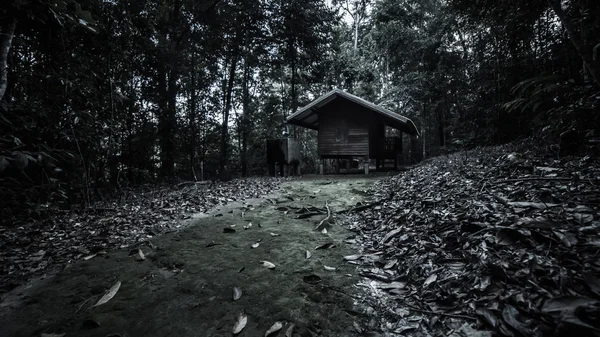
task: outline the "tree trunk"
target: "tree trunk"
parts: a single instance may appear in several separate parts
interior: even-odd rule
[[[227,172],[228,154],[228,142],[229,138],[228,129],[228,123],[229,115],[232,103],[231,101],[237,63],[237,55],[233,55],[231,59],[231,63],[227,86],[225,93],[225,97],[222,127],[221,134],[221,147],[220,174],[225,177]]]
[[[196,89],[196,72],[195,49],[192,53],[191,62],[190,103],[188,117],[190,135],[189,154],[190,168],[192,176],[196,179],[195,173],[196,159],[196,138],[197,134],[196,117],[197,102]]]
[[[290,43],[291,53],[291,86],[290,90],[291,108],[291,114],[295,113],[298,105],[297,101],[296,82],[296,63],[297,53],[295,45],[292,39]],[[294,136],[298,136],[297,132],[297,128],[294,128],[295,133]],[[286,130],[288,127],[286,123]],[[287,131],[288,135],[289,137],[289,133]]]
[[[250,75],[248,59],[248,54],[246,57],[244,65],[243,84],[242,93],[243,91],[243,107],[241,128],[242,126],[241,135],[241,164],[242,176],[246,177],[248,172],[247,171],[248,164],[247,151],[247,146],[249,130],[249,85]]]
[[[548,0],[550,5],[560,20],[568,35],[573,45],[583,61],[584,67],[587,71],[592,77],[595,83],[600,87],[600,74],[597,73],[597,69],[595,69],[593,65],[593,61],[590,55],[585,52],[584,48],[578,40],[577,36],[575,34],[575,29],[573,23],[563,10],[561,4],[561,0]]]
[[[7,89],[8,81],[8,57],[15,31],[17,21],[15,16],[11,19],[0,24],[0,100],[1,102]]]
[[[175,126],[175,104],[176,91],[174,87],[175,77],[172,70],[168,75],[164,59],[158,68],[159,113],[159,132],[161,152],[160,154],[161,162],[161,168],[160,172],[162,177],[172,177],[174,174],[174,144],[173,133]]]
[[[126,121],[127,133],[127,154],[126,158],[127,172],[127,178],[130,184],[134,184],[134,168],[135,162],[133,154],[133,141],[134,133],[133,126],[135,118],[135,110],[136,106],[137,98],[135,86],[135,75],[133,70],[134,64],[134,55],[132,52],[131,56],[130,71],[130,90],[128,112]]]
[[[356,14],[354,22],[354,56],[358,55],[357,54],[358,44],[358,27],[359,25],[358,14]]]

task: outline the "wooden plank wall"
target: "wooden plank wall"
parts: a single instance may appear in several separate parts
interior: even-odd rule
[[[369,123],[368,116],[357,111],[355,107],[342,101],[338,103],[327,106],[327,111],[319,111],[319,123],[318,142],[319,156],[324,157],[349,156],[365,156],[369,155]]]

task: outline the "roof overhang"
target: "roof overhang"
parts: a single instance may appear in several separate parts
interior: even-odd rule
[[[412,120],[361,98],[338,89],[335,89],[316,99],[307,105],[299,109],[293,114],[286,119],[287,123],[315,130],[319,130],[318,115],[317,110],[325,106],[335,100],[341,98],[345,99],[361,106],[369,110],[378,115],[385,124],[399,130],[412,135],[421,135]]]

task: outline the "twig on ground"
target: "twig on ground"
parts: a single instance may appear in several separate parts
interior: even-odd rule
[[[331,217],[331,210],[328,204],[328,202],[327,200],[325,206],[327,210],[327,217],[322,220],[321,221],[317,226],[315,229],[317,230],[321,230],[323,228],[321,228]]]

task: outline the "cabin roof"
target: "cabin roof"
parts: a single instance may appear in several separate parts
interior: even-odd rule
[[[322,108],[337,99],[345,99],[361,106],[377,114],[385,124],[409,134],[414,135],[420,134],[412,120],[375,104],[367,101],[359,97],[343,91],[339,89],[334,89],[301,108],[291,115],[286,120],[287,123],[308,128],[315,130],[319,130],[318,115],[318,110]]]

